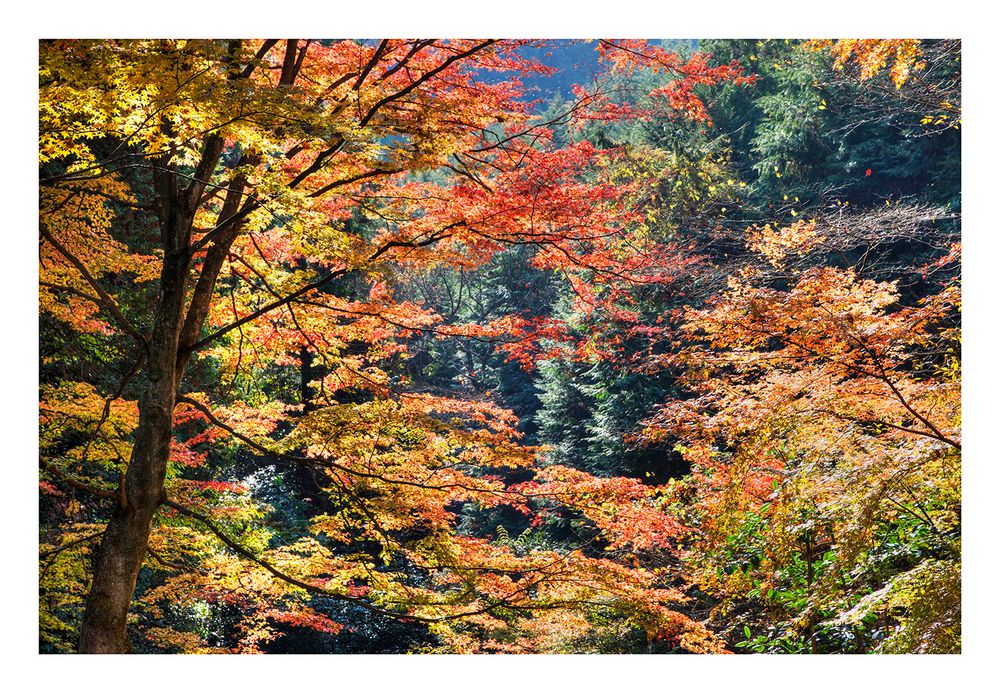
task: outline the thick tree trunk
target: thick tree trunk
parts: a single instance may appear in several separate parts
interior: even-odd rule
[[[93,578],[82,622],[79,649],[80,653],[123,653],[131,650],[126,631],[126,621],[139,570],[146,555],[153,514],[165,498],[164,484],[171,442],[178,376],[184,365],[178,363],[179,338],[182,326],[188,260],[187,249],[180,243],[172,243],[165,255],[161,279],[161,292],[153,330],[150,339],[144,388],[139,401],[139,421],[133,449],[119,499],[119,504],[112,516],[95,557]],[[171,219],[171,232],[177,229],[178,219]]]
[[[94,560],[94,573],[81,627],[79,651],[83,653],[123,653],[131,650],[126,630],[126,622],[139,571],[147,553],[152,520],[157,509],[166,499],[164,485],[173,431],[173,412],[177,395],[194,343],[207,315],[215,284],[231,244],[243,224],[237,214],[247,179],[240,174],[231,183],[221,212],[219,233],[208,250],[185,319],[186,292],[191,259],[191,231],[195,213],[224,148],[224,139],[216,132],[206,135],[201,159],[192,176],[179,177],[170,152],[159,160],[152,176],[157,197],[163,261],[160,280],[160,293],[148,346],[144,389],[139,400],[139,419],[133,450],[121,489],[119,504],[110,520]],[[306,50],[296,54],[297,42],[289,42],[292,64],[283,70],[282,83],[292,83]],[[235,62],[231,66],[230,79],[246,77]],[[239,41],[229,42],[231,56],[239,50]],[[255,163],[254,156],[241,157],[241,163]],[[164,123],[164,131],[170,135],[170,124]]]
[[[172,431],[173,372],[160,381],[151,379],[140,402],[140,422],[120,501],[108,525],[94,562],[94,576],[83,619],[79,650],[90,653],[122,653],[130,650],[126,634],[126,619],[139,569],[145,557],[153,514],[162,501],[163,487]]]

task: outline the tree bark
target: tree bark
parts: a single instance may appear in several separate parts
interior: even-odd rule
[[[160,201],[160,224],[164,256],[160,280],[160,294],[151,335],[143,388],[139,401],[139,420],[132,452],[119,496],[119,502],[108,524],[94,560],[93,577],[83,617],[79,645],[80,653],[125,653],[131,650],[126,630],[126,621],[139,570],[146,555],[153,514],[165,499],[164,484],[171,444],[177,387],[185,362],[178,363],[179,340],[183,325],[186,286],[190,261],[189,240],[192,215],[186,213],[171,173],[165,173],[157,185]]]
[[[192,177],[180,177],[170,152],[158,160],[153,177],[163,258],[160,280],[160,293],[149,338],[143,389],[139,399],[139,419],[132,453],[120,490],[119,499],[94,558],[93,577],[83,617],[79,645],[80,653],[124,653],[132,650],[127,634],[127,618],[138,574],[147,552],[153,516],[166,497],[164,486],[173,431],[173,413],[179,389],[197,337],[207,315],[215,283],[229,249],[243,222],[236,216],[246,185],[246,177],[238,176],[231,183],[219,218],[220,230],[209,247],[186,316],[185,311],[192,253],[191,238],[192,224],[202,196],[219,163],[225,140],[215,132],[205,135],[201,159]],[[247,78],[253,67],[241,71],[235,60],[230,67],[229,79]],[[301,62],[304,47],[289,69],[291,82]],[[230,57],[237,54],[240,41],[229,42]],[[263,56],[277,41],[267,41],[258,56]],[[293,57],[298,42],[288,43]],[[243,157],[241,164],[256,161],[253,157]],[[170,135],[170,123],[164,123],[164,131]]]

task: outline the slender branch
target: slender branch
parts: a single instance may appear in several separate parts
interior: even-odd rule
[[[117,499],[119,494],[112,490],[99,488],[78,480],[64,473],[53,465],[47,463],[43,461],[41,464],[41,468],[59,480],[74,488],[103,498],[112,499]]]
[[[150,547],[147,547],[147,553],[155,559],[158,563],[167,568],[183,572],[193,572],[205,575],[210,575],[210,572],[201,568],[193,566],[188,566],[172,562],[165,559],[156,551]]]
[[[899,425],[880,419],[864,419],[844,414],[826,409],[821,409],[817,413],[824,413],[839,419],[862,425],[876,425],[883,426],[915,435],[926,437],[953,445],[960,449],[960,445],[957,445],[953,442],[937,433],[915,429]]]
[[[58,554],[73,547],[90,541],[103,535],[105,530],[102,530],[66,543],[39,554],[39,559],[47,558]]]
[[[122,328],[136,340],[145,351],[148,346],[146,339],[132,323],[127,319],[113,299],[90,273],[82,262],[49,233],[41,222],[39,226],[42,237],[46,240],[77,269],[99,296],[104,307],[108,309]]]
[[[867,343],[851,331],[845,329],[845,334],[862,348],[870,357],[881,375],[879,379],[888,386],[898,401],[903,405],[906,410],[934,433],[934,437],[960,450],[961,444],[943,434],[931,421],[914,409],[904,397],[888,374],[881,359]]]
[[[163,503],[181,514],[193,518],[203,525],[236,554],[260,566],[280,580],[310,592],[352,603],[374,613],[397,619],[416,620],[426,622],[432,622],[440,619],[428,619],[424,617],[414,616],[382,609],[362,599],[328,589],[302,580],[287,574],[265,559],[256,555],[231,538],[211,519],[207,516],[169,499]]]
[[[71,287],[44,281],[40,281],[38,285],[59,291],[63,291],[95,303],[99,306],[104,306],[104,304],[100,297]]]
[[[256,310],[249,314],[215,331],[187,347],[186,351],[193,352],[212,342],[231,331],[260,317],[265,314],[290,303],[316,289],[320,288],[336,278],[362,268],[363,265],[352,269],[344,268],[332,271],[315,281],[305,285],[299,289]],[[383,245],[366,260],[365,265],[372,263],[391,249],[397,247],[422,247],[447,237],[447,231],[465,224],[463,222],[454,222],[433,233],[429,238],[419,242],[403,241],[391,241]]]
[[[337,180],[330,183],[307,195],[307,197],[311,198],[320,196],[333,189],[339,187],[370,178],[381,176],[387,176],[402,172],[404,168],[383,169],[379,168],[371,171],[346,178]]]
[[[289,575],[267,560],[254,554],[227,535],[211,518],[167,498],[163,504],[182,514],[198,521],[235,553],[247,560],[258,565],[278,579],[312,593],[354,604],[370,612],[398,620],[413,621],[430,624],[454,620],[491,612],[499,608],[506,608],[525,611],[561,608],[579,605],[580,600],[568,600],[530,604],[511,603],[512,599],[522,596],[554,576],[541,570],[541,576],[496,599],[482,607],[438,617],[428,617],[392,611],[378,607],[363,599],[334,591]],[[455,605],[451,602],[414,603],[413,606],[448,607]],[[562,563],[561,557],[550,565]]]
[[[104,530],[95,533],[73,541],[46,552],[39,554],[39,560],[47,558],[49,559],[40,572],[39,577],[39,584],[41,585],[49,571],[55,563],[59,555],[65,551],[76,546],[86,543],[103,536]]]
[[[385,96],[373,105],[366,114],[358,123],[359,127],[365,126],[377,113],[386,104],[404,97],[419,86],[457,62],[470,56],[496,43],[498,40],[490,39],[467,50],[452,56],[433,69],[424,74],[396,93]]]
[[[231,331],[258,318],[263,315],[287,304],[315,289],[320,288],[337,277],[344,275],[351,270],[339,269],[326,274],[318,280],[304,286],[280,299],[276,300],[249,314],[215,331],[186,348],[188,352],[193,352],[212,342]]]
[[[416,41],[410,51],[398,62],[383,73],[376,81],[376,83],[384,81],[401,69],[420,51],[434,44],[436,39],[428,39],[430,40]]]

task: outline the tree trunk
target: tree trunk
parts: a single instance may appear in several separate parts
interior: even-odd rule
[[[165,498],[164,485],[172,435],[176,391],[184,365],[178,362],[179,336],[182,328],[186,281],[189,263],[186,243],[178,243],[183,222],[172,214],[164,237],[173,237],[166,245],[160,284],[160,299],[150,340],[144,386],[139,402],[139,420],[133,449],[119,497],[119,503],[109,522],[94,560],[93,578],[82,622],[79,646],[80,653],[125,653],[131,650],[126,631],[126,621],[138,573],[146,554],[153,515]]]
[[[201,160],[192,176],[179,176],[170,151],[158,160],[153,175],[163,259],[160,280],[160,293],[147,350],[145,382],[139,401],[139,420],[133,449],[119,495],[119,504],[112,515],[95,556],[92,581],[81,628],[79,651],[83,653],[122,653],[130,651],[126,622],[139,571],[147,553],[152,517],[166,498],[164,485],[173,431],[173,412],[178,391],[197,336],[205,320],[216,281],[231,243],[243,224],[236,216],[247,180],[241,175],[231,182],[220,217],[219,236],[207,251],[185,320],[188,276],[191,262],[191,229],[204,190],[217,167],[225,142],[216,131],[205,135]],[[291,83],[301,62],[301,54],[291,65]],[[242,77],[236,63],[231,64],[230,79]],[[237,53],[239,41],[230,41],[230,55]],[[255,157],[241,157],[240,163],[254,163]],[[163,124],[165,134],[171,134],[170,123]],[[290,42],[292,57],[298,42]]]

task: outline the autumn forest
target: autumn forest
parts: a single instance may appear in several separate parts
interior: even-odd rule
[[[958,653],[961,649],[961,45],[957,39],[582,40],[73,40],[38,42],[39,653]]]

